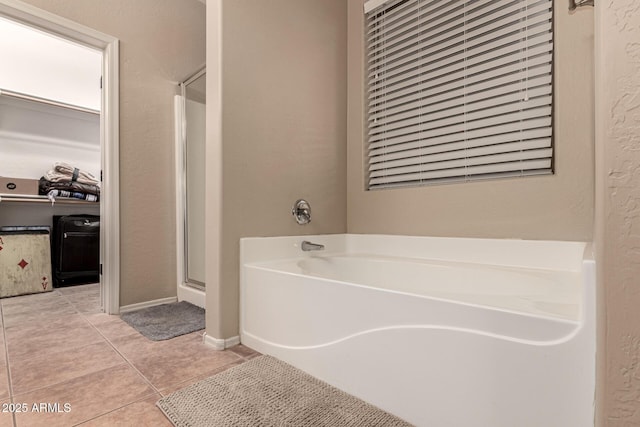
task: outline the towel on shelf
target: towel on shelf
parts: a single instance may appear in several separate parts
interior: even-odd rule
[[[45,179],[45,177],[41,177],[39,181],[39,194],[43,195],[47,195],[50,191],[55,189],[88,194],[91,194],[99,196],[100,194],[100,187],[96,185],[89,184],[85,184],[78,182],[52,182]]]
[[[53,182],[78,182],[84,184],[94,185],[98,186],[99,182],[93,174],[81,170],[63,162],[56,162],[51,170],[48,171],[44,176],[46,180]]]

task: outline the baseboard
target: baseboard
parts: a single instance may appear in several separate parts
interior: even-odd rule
[[[221,339],[215,338],[204,333],[203,338],[203,342],[208,346],[220,351],[234,346],[240,344],[240,337],[236,336],[229,338],[225,339]]]
[[[170,303],[177,302],[177,297],[170,297],[166,298],[159,299],[138,303],[122,306],[121,305],[119,312],[124,313],[134,311],[145,308],[165,304]]]

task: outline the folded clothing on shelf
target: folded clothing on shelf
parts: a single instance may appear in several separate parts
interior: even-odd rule
[[[54,162],[53,168],[46,173],[44,177],[47,180],[53,182],[76,182],[86,184],[99,186],[99,182],[93,174],[79,169],[73,166],[63,162]]]
[[[53,166],[39,181],[39,194],[46,195],[53,203],[56,197],[70,198],[94,202],[99,201],[100,189],[100,183],[91,173],[84,171],[62,162],[56,162]]]
[[[61,190],[65,191],[100,196],[100,187],[96,185],[80,183],[76,181],[66,182],[54,182],[48,181],[45,177],[41,177],[39,181],[39,194],[46,195],[52,190]]]

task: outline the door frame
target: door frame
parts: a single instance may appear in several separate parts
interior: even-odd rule
[[[119,169],[119,40],[113,37],[18,0],[0,0],[0,16],[2,16],[68,40],[102,51],[103,57],[102,76],[101,135],[101,158],[102,180],[100,211],[101,218],[100,239],[101,287],[101,302],[103,310],[108,314],[118,314],[120,307],[120,220]]]

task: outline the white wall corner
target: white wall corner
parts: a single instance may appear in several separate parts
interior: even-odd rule
[[[204,344],[216,350],[221,351],[234,346],[240,344],[240,337],[236,336],[229,338],[225,339],[221,339],[215,338],[209,335],[205,332],[203,335],[203,340]]]

